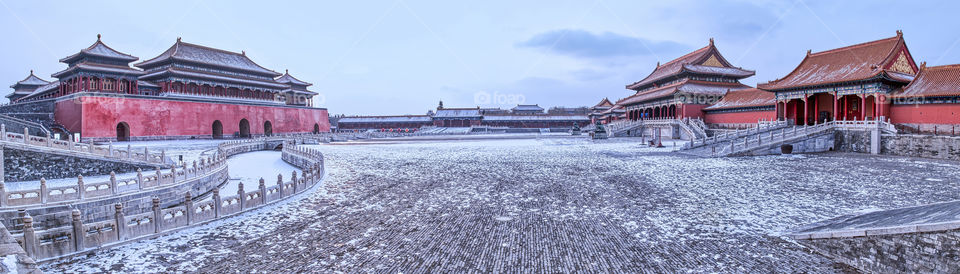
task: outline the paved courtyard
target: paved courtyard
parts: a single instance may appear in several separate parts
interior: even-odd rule
[[[702,159],[669,152],[670,148],[654,149],[639,146],[637,141],[608,140],[597,144],[586,139],[546,138],[541,139],[348,143],[317,146],[325,153],[330,173],[322,186],[299,197],[245,215],[164,236],[45,265],[44,271],[128,271],[278,272],[394,272],[471,271],[563,272],[580,271],[654,272],[839,272],[846,270],[779,235],[787,229],[845,214],[960,199],[960,164],[949,161],[851,154],[831,154]]]

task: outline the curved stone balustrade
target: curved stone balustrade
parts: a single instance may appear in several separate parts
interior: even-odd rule
[[[284,141],[280,138],[263,138],[254,140],[224,142],[218,148],[218,153],[209,161],[202,161],[198,165],[178,171],[170,171],[173,175],[212,172],[220,167],[226,170],[225,159],[231,155],[247,152],[272,148],[270,141],[283,141],[282,159],[302,169],[300,176],[294,171],[286,181],[282,174],[277,175],[277,182],[268,186],[265,180],[261,179],[258,189],[244,191],[242,183],[237,193],[222,196],[218,188],[214,188],[211,199],[203,201],[194,201],[191,191],[182,192],[180,202],[172,206],[162,207],[160,198],[153,197],[149,208],[127,215],[130,211],[124,208],[126,201],[114,202],[112,214],[103,220],[84,223],[82,216],[85,213],[78,209],[71,210],[71,223],[67,225],[39,230],[35,227],[33,217],[25,214],[22,218],[22,232],[13,235],[30,257],[40,261],[47,261],[146,238],[238,214],[280,201],[310,189],[322,180],[324,173],[324,165],[323,154],[316,150],[295,146],[296,141]],[[106,193],[119,187],[98,188],[87,185],[84,189]],[[168,180],[177,180],[170,176]]]
[[[134,151],[129,145],[124,149],[114,148],[112,144],[106,146],[81,143],[77,143],[70,140],[60,140],[54,139],[49,136],[45,137],[34,136],[23,133],[19,133],[7,132],[5,125],[0,124],[0,142],[3,146],[16,147],[37,150],[48,151],[53,150],[63,154],[79,156],[102,158],[132,162],[145,163],[155,165],[167,165],[165,153],[162,151],[159,153],[151,153],[148,148]]]

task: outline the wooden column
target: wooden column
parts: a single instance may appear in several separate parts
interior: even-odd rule
[[[839,114],[838,112],[839,106],[838,107],[839,101],[839,99],[836,92],[833,93],[834,98],[833,107],[833,111],[832,115],[834,115],[833,119],[835,120],[840,120],[838,119],[837,119]]]
[[[865,94],[861,94],[860,97],[860,121],[866,120],[867,118],[867,95]]]
[[[804,115],[802,121],[802,125],[807,125],[807,118],[809,114],[809,109],[808,98],[806,94],[804,94],[803,101],[803,111]]]

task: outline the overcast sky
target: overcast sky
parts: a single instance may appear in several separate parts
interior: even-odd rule
[[[519,102],[544,106],[591,106],[604,97],[615,100],[632,94],[623,87],[650,74],[658,61],[666,62],[705,45],[712,36],[721,52],[733,65],[758,71],[744,82],[750,85],[778,78],[792,70],[810,49],[818,51],[894,36],[900,28],[915,59],[933,65],[960,63],[960,20],[956,19],[960,1],[618,1],[428,1],[400,0],[368,1],[332,1],[300,3],[277,1],[159,1],[155,3],[119,1],[0,1],[0,36],[3,40],[0,56],[0,82],[6,87],[24,78],[32,68],[44,79],[66,67],[56,61],[92,44],[99,32],[110,47],[146,60],[160,54],[182,36],[183,41],[238,52],[243,50],[258,64],[282,73],[286,68],[296,77],[314,84],[311,89],[319,93],[317,105],[328,108],[331,114],[423,114],[442,99],[446,107],[510,107]]]

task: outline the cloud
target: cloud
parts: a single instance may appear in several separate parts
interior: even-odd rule
[[[558,54],[582,58],[600,58],[630,56],[655,55],[667,52],[673,52],[687,49],[686,45],[670,41],[653,41],[641,38],[626,36],[610,32],[596,34],[584,30],[568,29],[561,29],[538,34],[526,41],[518,43],[518,47],[538,48]]]

